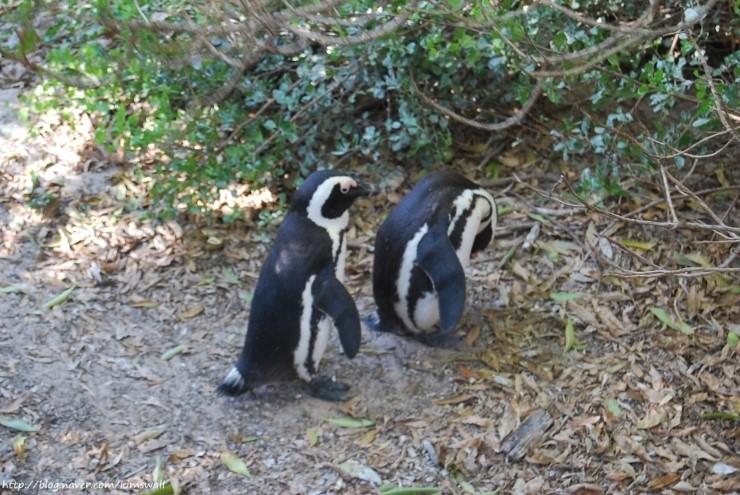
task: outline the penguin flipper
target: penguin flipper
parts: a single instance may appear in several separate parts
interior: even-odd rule
[[[339,334],[339,339],[345,354],[350,358],[354,357],[359,350],[361,339],[361,329],[359,313],[351,296],[343,285],[334,275],[333,270],[325,269],[318,276],[312,287],[313,306],[331,318]]]
[[[424,236],[419,243],[417,250],[417,264],[431,280],[437,294],[440,317],[440,328],[442,333],[451,333],[463,315],[465,305],[466,285],[464,270],[446,233],[442,231],[431,231]]]

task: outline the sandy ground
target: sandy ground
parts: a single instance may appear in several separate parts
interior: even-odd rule
[[[76,130],[51,117],[26,125],[17,117],[19,87],[0,90],[0,226],[0,415],[38,429],[30,433],[0,425],[0,493],[45,493],[56,487],[63,493],[150,493],[159,478],[183,493],[331,494],[378,493],[382,487],[438,487],[445,493],[738,493],[738,422],[700,420],[701,413],[738,413],[738,358],[725,344],[726,324],[737,323],[738,297],[701,284],[694,336],[663,328],[647,309],[676,294],[662,283],[616,286],[600,283],[594,258],[566,239],[552,225],[543,227],[542,240],[562,249],[558,258],[548,258],[543,251],[518,252],[513,268],[499,268],[504,252],[521,243],[525,230],[504,231],[489,250],[469,268],[468,314],[460,328],[465,339],[457,348],[433,349],[396,336],[364,332],[361,353],[351,362],[341,355],[335,335],[321,370],[351,384],[353,399],[341,405],[305,397],[295,384],[272,386],[255,395],[233,399],[217,396],[215,388],[237,359],[250,313],[244,297],[252,289],[272,233],[245,226],[206,229],[183,221],[156,223],[145,219],[121,188],[123,172],[115,166],[88,158],[84,125]],[[370,290],[372,227],[354,228],[347,285],[363,314],[373,310]],[[534,411],[545,411],[555,422],[548,432],[539,432],[522,460],[508,459],[501,445]],[[385,199],[359,201],[352,212],[364,218],[380,218]],[[563,353],[565,321],[572,316],[576,324],[577,348]],[[547,298],[551,291],[580,292],[586,300],[565,304]],[[372,426],[345,428],[329,420],[339,418],[367,419]],[[251,476],[238,475],[226,467],[232,454],[242,461]],[[205,249],[208,235],[220,237],[225,247],[215,253]],[[578,217],[568,225],[583,237],[590,218]],[[504,219],[502,228],[528,220],[525,210]],[[28,205],[50,192],[56,199],[40,209]],[[48,302],[74,285],[66,299],[50,308]],[[185,345],[169,360],[164,353]],[[92,483],[84,491],[69,483]]]

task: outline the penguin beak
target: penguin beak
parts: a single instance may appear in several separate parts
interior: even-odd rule
[[[379,190],[377,186],[367,183],[367,182],[355,179],[356,187],[352,189],[351,194],[356,197],[363,196],[373,196],[378,194]]]

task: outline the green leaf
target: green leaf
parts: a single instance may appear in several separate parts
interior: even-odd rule
[[[714,412],[710,413],[701,414],[700,419],[703,420],[711,420],[715,419],[720,420],[725,420],[740,421],[740,415],[722,412]]]
[[[53,297],[45,303],[44,302],[43,308],[50,309],[66,301],[70,296],[76,287],[74,284],[67,289],[63,292]]]
[[[17,287],[13,285],[9,286],[0,287],[0,293],[12,294],[21,292],[21,290]]]
[[[695,332],[692,326],[691,326],[682,320],[679,320],[676,329],[687,335],[693,335]]]
[[[35,432],[39,430],[40,426],[30,424],[24,421],[7,417],[7,416],[0,415],[0,425],[4,426],[11,429],[24,432]]]
[[[152,477],[153,481],[159,483],[165,481],[167,478],[166,474],[164,470],[164,463],[161,456],[157,455],[155,461],[155,467],[152,473]]]
[[[326,419],[326,421],[337,426],[345,428],[363,428],[372,426],[375,424],[372,420],[363,418],[359,419],[348,417],[337,417],[335,418],[330,418]]]
[[[143,495],[173,495],[174,493],[174,487],[170,484],[168,483],[167,485],[163,486],[145,494]]]
[[[576,341],[573,320],[568,319],[565,329],[565,344],[563,354],[565,354],[574,347]]]
[[[161,356],[161,360],[167,361],[180,354],[187,349],[187,344],[181,344],[177,346],[172,348],[171,348],[163,353]]]
[[[696,128],[704,125],[711,121],[711,119],[707,118],[698,118],[692,123],[692,127]]]
[[[476,491],[473,485],[469,482],[462,480],[457,481],[460,485],[463,491],[467,493],[472,495],[476,495]]]
[[[550,222],[541,215],[536,213],[528,213],[528,216],[534,220],[535,220],[543,224],[547,224]]]
[[[711,258],[703,254],[694,252],[696,253],[690,253],[685,255],[685,258],[691,261],[697,265],[706,268],[710,268],[713,266]]]
[[[740,340],[740,335],[731,331],[727,333],[726,344],[726,345],[730,347],[731,348],[735,348]]]
[[[221,452],[220,458],[221,462],[231,471],[241,476],[251,479],[252,477],[251,473],[242,459],[233,453],[227,451]]]
[[[558,292],[550,292],[550,298],[555,301],[560,302],[565,302],[580,299],[584,296],[580,293]]]
[[[251,304],[253,293],[250,291],[245,290],[240,293],[242,298],[247,305]]]
[[[622,415],[622,411],[620,406],[616,399],[610,398],[607,402],[607,409],[616,417],[618,417]]]
[[[673,327],[674,325],[673,321],[668,315],[665,309],[658,307],[654,307],[650,309],[651,313],[657,317],[661,322],[668,326]]]
[[[166,432],[167,429],[165,425],[157,425],[159,426],[150,427],[138,434],[133,436],[132,440],[137,443],[141,443],[156,439]]]
[[[225,280],[230,283],[234,285],[240,286],[241,282],[238,277],[230,268],[224,267],[222,269],[222,274]]]
[[[629,248],[633,248],[645,251],[651,251],[657,243],[655,241],[649,242],[638,241],[629,239],[624,239],[620,241],[622,245]]]
[[[689,325],[681,320],[677,323],[669,316],[665,309],[658,307],[654,307],[650,309],[651,313],[657,317],[663,324],[675,330],[677,330],[688,335],[692,335],[694,333],[694,329]]]
[[[17,435],[12,439],[11,443],[14,451],[17,458],[21,459],[21,460],[25,458],[26,450],[25,441],[26,437],[22,435]]]
[[[309,446],[313,447],[317,445],[318,443],[318,436],[316,430],[313,428],[308,428],[306,431],[306,435],[309,445]]]

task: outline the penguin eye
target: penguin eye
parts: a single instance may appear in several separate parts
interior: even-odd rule
[[[340,186],[340,190],[343,194],[347,194],[350,191],[351,187],[349,184],[341,184]]]

